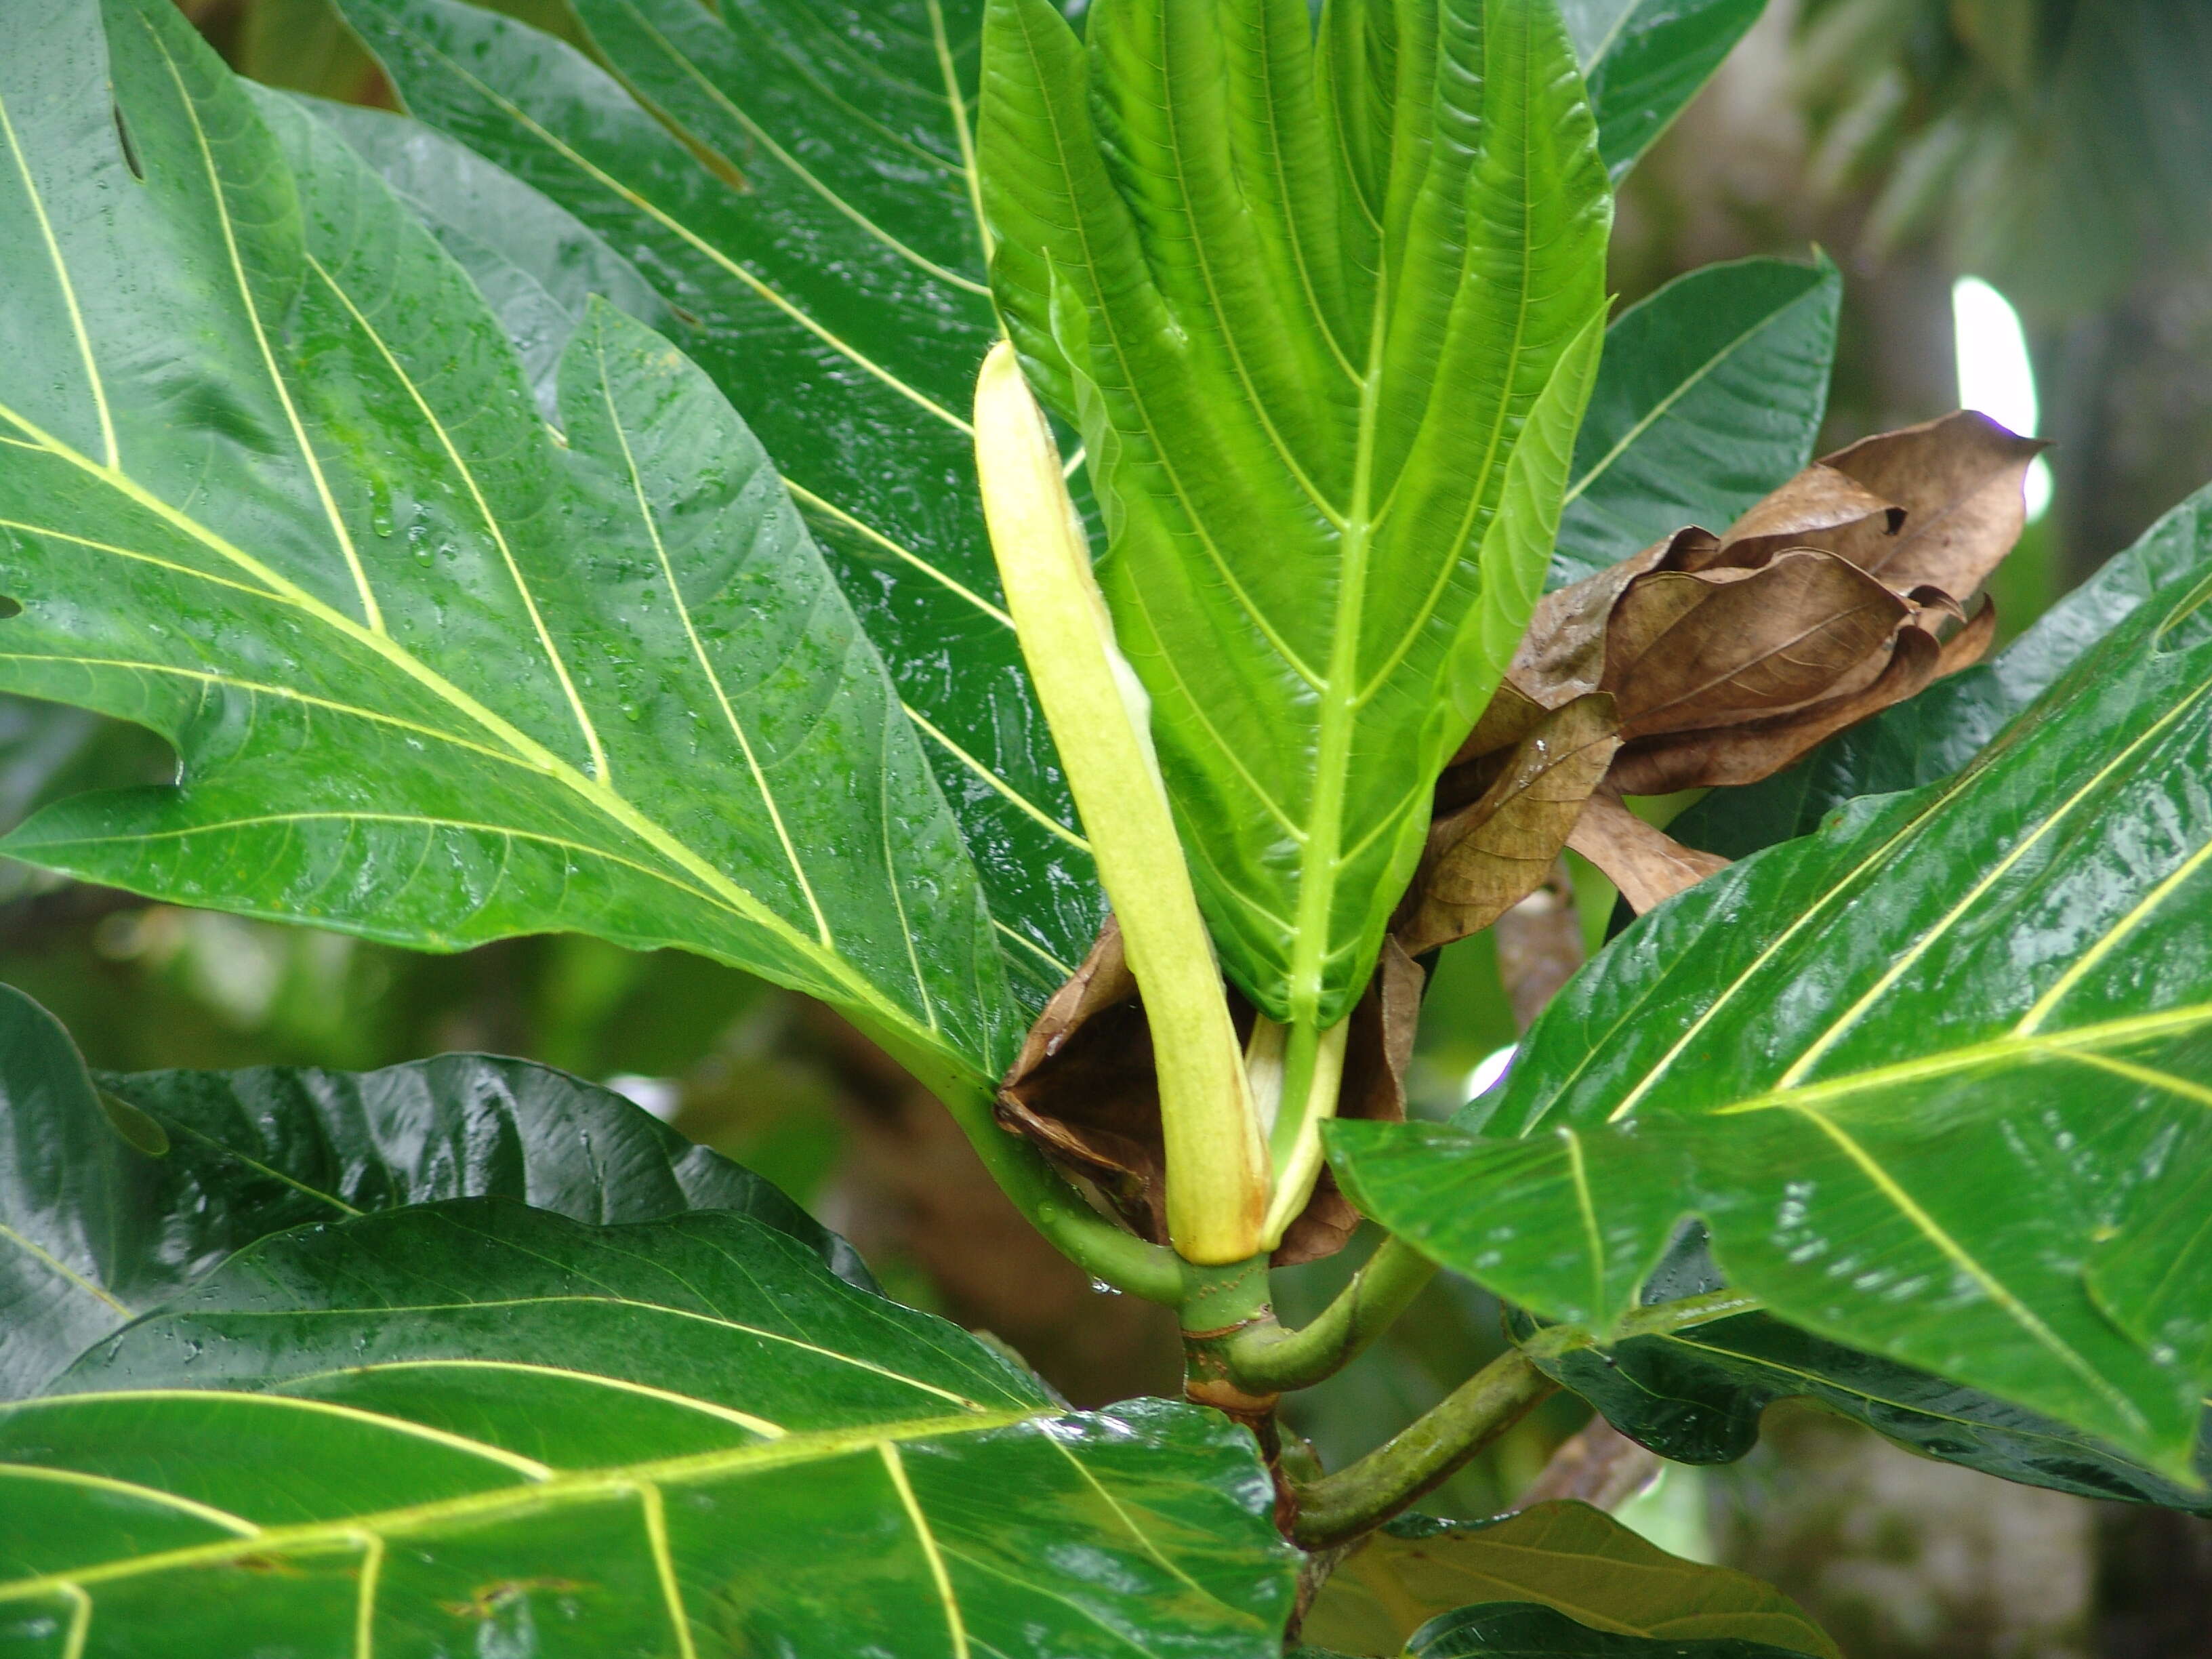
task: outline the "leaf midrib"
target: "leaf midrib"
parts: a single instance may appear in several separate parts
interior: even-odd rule
[[[246,1556],[318,1552],[337,1548],[357,1553],[368,1540],[389,1540],[420,1534],[447,1522],[479,1524],[520,1514],[629,1499],[650,1488],[690,1484],[733,1474],[825,1461],[890,1444],[950,1435],[981,1433],[1064,1413],[1046,1406],[1016,1411],[965,1413],[850,1429],[813,1431],[731,1449],[569,1472],[432,1503],[349,1516],[341,1520],[264,1528],[252,1535],[0,1583],[0,1603],[184,1568],[223,1565]],[[178,1392],[180,1398],[301,1404],[277,1395],[208,1390]],[[61,1396],[30,1404],[59,1406],[105,1398],[93,1395]],[[23,1407],[0,1410],[0,1424]],[[387,1419],[396,1427],[408,1427],[404,1419]]]

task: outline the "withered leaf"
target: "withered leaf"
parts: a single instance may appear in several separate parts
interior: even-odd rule
[[[1584,939],[1571,878],[1563,862],[1555,863],[1540,886],[1498,919],[1494,927],[1498,971],[1518,1030],[1525,1032],[1554,994],[1573,975],[1585,960]]]
[[[1485,928],[1538,887],[1568,839],[1583,805],[1605,773],[1620,743],[1613,698],[1592,692],[1546,714],[1510,751],[1480,797],[1433,823],[1426,852],[1393,933],[1407,952],[1416,956]]]
[[[1060,1167],[1091,1182],[1139,1237],[1165,1243],[1165,1162],[1152,1044],[1138,986],[1127,964],[1117,926],[1110,918],[1083,964],[1045,1006],[997,1094],[998,1115],[1004,1127],[1030,1139]],[[1404,1116],[1405,1082],[1425,975],[1395,943],[1387,941],[1375,977],[1352,1013],[1338,1115],[1398,1121]],[[1288,1266],[1334,1254],[1356,1228],[1358,1218],[1325,1170],[1304,1212],[1289,1226],[1273,1261]],[[1231,987],[1229,993],[1240,1036],[1249,1039],[1255,1012]]]
[[[1639,914],[1728,866],[1729,860],[1683,846],[1630,811],[1609,788],[1592,795],[1567,844],[1597,866],[1613,883],[1632,909]]]

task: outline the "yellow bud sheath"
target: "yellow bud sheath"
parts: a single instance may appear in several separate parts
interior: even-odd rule
[[[1207,1266],[1242,1262],[1258,1252],[1267,1193],[1267,1155],[1210,937],[1200,910],[1152,750],[1146,697],[1119,651],[1048,424],[1022,376],[1012,347],[1001,341],[987,357],[977,382],[974,423],[982,502],[1009,611],[1145,1003],[1158,1072],[1166,1164],[1166,1204],[1171,1242],[1186,1260]]]

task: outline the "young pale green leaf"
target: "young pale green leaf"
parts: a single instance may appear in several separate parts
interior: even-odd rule
[[[751,1653],[1125,1656],[1138,1632],[1154,1650],[1273,1659],[1291,1601],[1293,1553],[1272,1528],[1273,1488],[1248,1434],[1212,1413],[1156,1401],[1086,1414],[1054,1405],[1036,1380],[966,1332],[843,1283],[798,1240],[744,1215],[714,1214],[598,1227],[499,1199],[465,1199],[295,1231],[248,1248],[207,1280],[88,1353],[48,1396],[0,1409],[0,1630],[52,1626],[46,1652],[155,1651],[185,1659],[261,1652],[568,1652],[677,1659]]]
[[[1601,153],[1613,179],[1620,179],[1662,133],[1765,10],[1765,0],[1559,0],[1559,8],[1576,47],[1596,112]]]
[[[1551,1607],[1536,1604],[1495,1602],[1460,1608],[1428,1623],[1406,1647],[1407,1659],[1805,1659],[1795,1650],[1737,1638],[1677,1639],[1595,1630]]]
[[[1316,1643],[1343,1653],[1391,1659],[1425,1622],[1474,1601],[1516,1601],[1546,1605],[1594,1629],[1686,1643],[1730,1638],[1774,1644],[1825,1659],[1839,1659],[1834,1642],[1780,1590],[1739,1571],[1682,1559],[1656,1547],[1601,1510],[1579,1502],[1547,1502],[1495,1520],[1457,1522],[1405,1515],[1368,1538],[1334,1571],[1316,1597],[1300,1631]]]
[[[1580,434],[1547,586],[1559,587],[1613,566],[1689,524],[1722,529],[1808,465],[1825,414],[1843,288],[1837,268],[1822,255],[1812,267],[1768,258],[1711,265],[1679,278],[1624,313],[1608,330],[1602,363]]]
[[[632,264],[558,204],[474,152],[422,124],[380,110],[303,99],[312,114],[337,132],[406,204],[470,276],[499,319],[524,366],[541,411],[549,422],[559,423],[558,373],[562,354],[595,294],[657,331],[670,332],[677,323],[669,307]]]
[[[1434,775],[1494,687],[1534,602],[1595,350],[1610,197],[1571,49],[1550,6],[1521,0],[1425,0],[1408,8],[1334,0],[1315,30],[1304,0],[1103,0],[1079,42],[1050,0],[990,0],[986,11],[981,147],[995,292],[1032,382],[1083,430],[1109,536],[1100,574],[1123,646],[1152,695],[1160,758],[1226,969],[1269,1017],[1309,1029],[1337,1022],[1368,980],[1384,925],[1419,853]]]
[[[858,1256],[768,1182],[683,1138],[617,1095],[532,1063],[459,1054],[363,1074],[280,1068],[91,1076],[64,1030],[26,997],[0,989],[0,1399],[35,1394],[92,1342],[185,1287],[240,1248],[293,1226],[453,1197],[497,1194],[592,1223],[653,1219],[702,1208],[744,1212],[809,1244],[842,1277],[872,1288]]]
[[[896,692],[757,442],[708,380],[662,339],[596,300],[562,361],[562,438],[540,422],[513,352],[466,276],[341,141],[276,94],[251,99],[171,9],[151,0],[115,0],[106,54],[89,3],[55,8],[0,65],[15,167],[0,173],[0,211],[27,256],[2,311],[0,580],[24,612],[0,627],[0,685],[137,720],[169,738],[185,763],[182,787],[78,799],[46,810],[7,840],[13,856],[146,894],[446,950],[514,933],[573,928],[634,946],[684,945],[821,996],[971,1078],[1001,1070],[1020,1025],[974,869]]]
[[[580,0],[574,9],[607,68],[526,25],[455,0],[340,0],[348,18],[386,66],[410,111],[556,199],[639,265],[692,323],[681,340],[761,436],[888,666],[978,865],[1019,994],[1034,1007],[1074,970],[1100,927],[1104,904],[1003,607],[979,508],[967,411],[976,368],[998,332],[986,286],[969,133],[980,0],[896,0],[836,9],[787,0]]]
[[[2205,1077],[2212,1044],[2212,959],[2200,921],[2212,883],[2212,515],[2201,501],[2165,530],[2195,549],[2185,575],[2148,599],[2004,732],[1975,766],[1946,786],[1853,803],[1814,835],[1741,862],[1644,917],[1547,1012],[1484,1129],[1348,1125],[1336,1141],[1340,1176],[1367,1212],[1537,1312],[1604,1333],[1625,1311],[1685,1213],[1704,1218],[1726,1278],[1792,1324],[1970,1386],[2092,1434],[2185,1482],[2208,1376],[2191,1311],[2212,1305],[2212,1264],[2199,1197],[2212,1157]]]
[[[2201,556],[2202,522],[2212,510],[2212,489],[2179,505],[2056,605],[1995,658],[1940,681],[1930,689],[1826,742],[1802,764],[1752,787],[1716,790],[1671,823],[1668,833],[1692,845],[1734,859],[1814,830],[1826,814],[1858,796],[1907,789],[1938,781],[1968,763],[2006,725],[2135,609],[2172,582],[2189,580]]]

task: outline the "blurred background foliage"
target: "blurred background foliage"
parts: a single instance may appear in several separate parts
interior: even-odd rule
[[[1711,260],[1826,246],[1846,270],[1846,309],[1825,448],[1941,413],[1958,402],[1952,285],[1968,274],[1995,285],[2023,319],[2056,475],[2054,500],[1994,587],[2009,634],[2212,473],[2212,0],[1772,0],[1763,21],[1623,188],[1612,281],[1624,304]],[[859,1245],[897,1295],[1006,1338],[1080,1404],[1176,1387],[1177,1346],[1166,1315],[1096,1288],[1032,1236],[988,1183],[946,1116],[885,1058],[832,1015],[734,971],[672,953],[636,956],[584,939],[520,939],[448,958],[138,901],[0,862],[0,977],[46,1002],[105,1068],[312,1065],[362,1069],[455,1048],[527,1055],[604,1082],[779,1182]],[[1760,1450],[1726,1471],[1672,1470],[1623,1513],[1668,1547],[1743,1566],[1779,1582],[1827,1624],[1855,1659],[2171,1659],[2212,1654],[2212,1526],[2012,1486],[1911,1456],[1832,1419],[1777,1411]],[[1498,930],[1449,949],[1434,968],[1412,1086],[1413,1110],[1442,1116],[1512,1042],[1531,1008],[1607,932],[1614,896],[1594,870],[1575,861]],[[1333,1464],[1357,1455],[1436,1400],[1503,1346],[1495,1301],[1448,1277],[1346,1374],[1297,1401],[1291,1420]],[[0,829],[63,793],[167,781],[174,762],[156,739],[77,712],[0,697]],[[391,106],[390,86],[324,0],[179,0],[233,65],[263,82],[346,100]],[[1556,1400],[1430,1501],[1441,1513],[1494,1514],[1525,1490],[1585,1413]],[[1363,1254],[1366,1243],[1291,1276],[1286,1317],[1317,1309]],[[493,0],[499,8],[573,37],[562,0]]]

